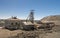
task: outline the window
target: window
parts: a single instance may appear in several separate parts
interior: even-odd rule
[[[13,25],[13,23],[10,24]]]
[[[17,23],[16,21],[15,25],[19,25],[18,21]]]

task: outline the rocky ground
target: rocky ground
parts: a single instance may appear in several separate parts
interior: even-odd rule
[[[4,29],[0,29],[0,38],[9,38],[7,37],[18,35],[16,34],[21,33],[21,30],[9,31],[11,30]]]
[[[43,37],[48,38],[60,38],[60,32],[55,32],[51,33],[48,33]]]
[[[55,26],[52,30],[47,30],[39,29],[38,31],[34,30],[36,31],[28,31],[16,30],[12,31],[5,29],[1,28],[3,29],[0,28],[0,38],[23,38],[24,36],[27,37],[27,35],[34,36],[34,37],[38,36],[40,38],[60,38],[60,24],[59,26]]]

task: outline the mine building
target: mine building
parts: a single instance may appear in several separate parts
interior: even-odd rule
[[[16,17],[12,17],[10,18],[5,20],[5,28],[10,29],[19,29],[22,24],[22,21]]]

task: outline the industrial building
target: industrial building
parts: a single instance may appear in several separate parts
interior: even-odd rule
[[[16,17],[12,17],[10,18],[5,20],[5,28],[17,29],[19,29],[22,22],[21,20]]]

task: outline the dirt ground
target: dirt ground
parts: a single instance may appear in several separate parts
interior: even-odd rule
[[[18,35],[16,34],[21,33],[21,30],[9,31],[11,30],[4,29],[0,29],[0,38],[9,38],[7,37]]]
[[[47,33],[47,36],[44,37],[48,38],[60,38],[60,33],[58,32],[55,32],[51,33]]]
[[[7,38],[11,36],[15,36],[20,33],[22,33],[22,30],[18,30],[12,31],[5,29],[0,29],[0,38]],[[60,38],[60,32],[56,32],[54,31],[51,33],[46,33],[42,31],[40,31],[40,33],[39,38]]]

